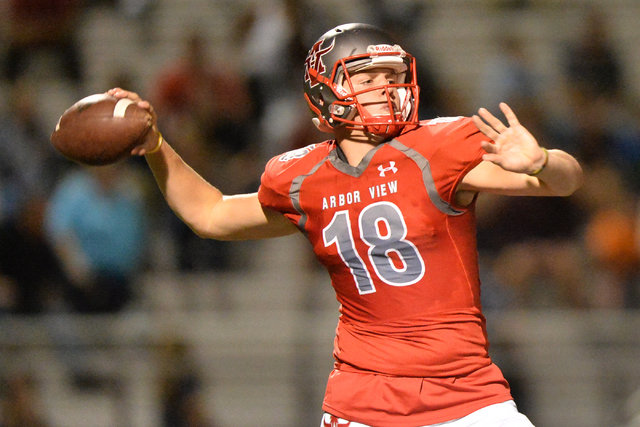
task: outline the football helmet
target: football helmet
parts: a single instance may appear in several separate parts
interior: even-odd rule
[[[309,51],[304,64],[304,95],[309,106],[315,116],[312,120],[319,130],[332,133],[336,128],[344,126],[350,129],[360,129],[369,134],[387,139],[397,136],[406,125],[418,125],[418,115],[419,89],[417,84],[415,58],[393,42],[390,36],[379,28],[368,24],[355,23],[338,26],[322,35]],[[398,74],[399,78],[393,82],[356,92],[351,81],[352,73],[374,68],[388,68]],[[358,100],[358,96],[371,91],[385,92],[390,113],[383,115],[372,115]]]

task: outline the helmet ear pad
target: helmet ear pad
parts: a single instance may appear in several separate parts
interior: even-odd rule
[[[355,102],[351,99],[339,100],[336,94],[328,85],[322,84],[318,89],[317,94],[311,99],[307,98],[308,103],[314,106],[313,110],[317,116],[312,119],[313,123],[320,131],[332,133],[335,128],[346,125],[343,120],[352,120],[355,116],[357,112]]]

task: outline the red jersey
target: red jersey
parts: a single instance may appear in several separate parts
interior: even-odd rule
[[[508,385],[489,357],[484,318],[481,313],[474,206],[461,207],[454,204],[455,189],[462,178],[481,161],[483,150],[479,142],[485,138],[468,117],[432,119],[371,150],[357,167],[349,166],[333,141],[314,144],[270,159],[262,178],[259,197],[263,206],[281,212],[296,225],[308,238],[318,259],[327,268],[340,305],[340,314],[334,346],[335,369],[329,380],[323,408],[336,416],[370,425],[389,426],[425,425],[458,418],[487,405],[511,399]]]

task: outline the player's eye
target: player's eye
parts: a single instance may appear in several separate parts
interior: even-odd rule
[[[403,79],[403,75],[397,74],[393,74],[389,76],[388,75],[387,80],[388,84],[395,84],[400,83]]]

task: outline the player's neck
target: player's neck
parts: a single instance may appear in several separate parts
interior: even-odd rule
[[[337,143],[341,149],[350,165],[355,167],[359,165],[361,161],[369,151],[385,141],[381,140],[377,140],[360,133],[353,132],[346,137],[341,138],[339,137],[336,138]]]

